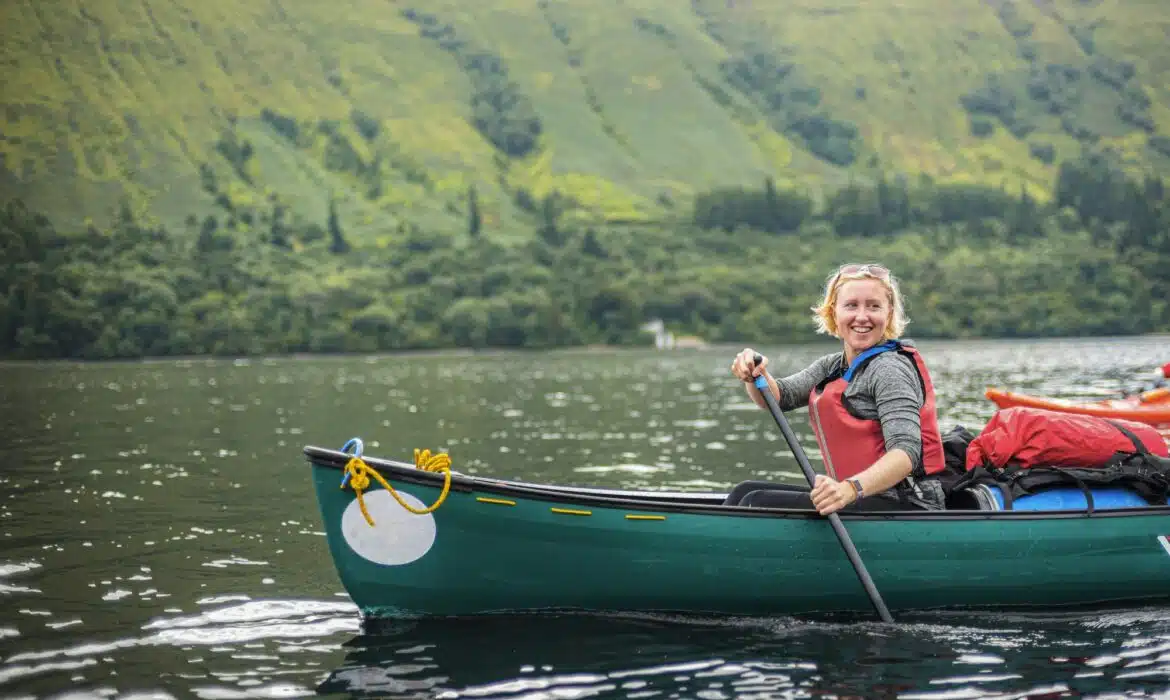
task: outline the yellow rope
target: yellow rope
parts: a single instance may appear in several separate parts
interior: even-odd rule
[[[444,501],[448,494],[451,482],[450,457],[444,453],[432,454],[430,450],[414,449],[415,467],[423,471],[442,472],[446,475],[441,493],[435,503],[424,509],[416,509],[404,501],[395,490],[375,469],[364,462],[359,455],[352,457],[343,470],[349,474],[348,483],[354,490],[362,513],[369,525],[374,526],[374,522],[369,513],[365,504],[362,492],[370,486],[370,474],[388,491],[403,508],[416,515],[429,513],[437,509]]]

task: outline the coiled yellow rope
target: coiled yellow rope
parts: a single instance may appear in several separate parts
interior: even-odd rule
[[[450,455],[443,453],[432,454],[430,450],[420,450],[416,448],[414,451],[415,467],[424,471],[443,472],[445,476],[443,488],[437,500],[426,509],[417,509],[405,502],[396,491],[375,469],[364,462],[360,456],[353,456],[346,465],[344,469],[349,476],[348,483],[354,490],[362,513],[369,525],[374,526],[375,524],[366,507],[362,492],[370,486],[370,474],[390,493],[401,506],[413,514],[420,515],[433,512],[444,502],[449,492],[451,482]]]

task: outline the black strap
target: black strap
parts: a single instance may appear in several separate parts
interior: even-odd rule
[[[1031,495],[1044,490],[1052,483],[1071,482],[1079,488],[1086,497],[1086,515],[1092,515],[1096,509],[1093,495],[1087,483],[1072,472],[1064,468],[1039,466],[1025,469],[1015,465],[1010,465],[1002,469],[987,469],[983,467],[977,467],[968,473],[968,478],[964,479],[961,484],[956,483],[956,487],[969,488],[978,484],[984,484],[1000,490],[1004,500],[1003,510],[1013,510],[1015,499],[1022,495]]]
[[[1123,425],[1113,420],[1103,419],[1117,429],[1133,442],[1137,453],[1147,457],[1150,456],[1149,451],[1142,440],[1138,436]]]
[[[1092,515],[1095,508],[1093,495],[1087,484],[1074,473],[1068,470],[1055,467],[1034,467],[1027,469],[1016,469],[1009,475],[1013,483],[1020,478],[1032,474],[1041,473],[1058,475],[1059,480],[1070,481],[1080,488],[1086,498],[1086,515]]]

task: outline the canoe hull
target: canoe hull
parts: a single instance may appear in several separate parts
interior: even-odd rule
[[[376,483],[364,495],[374,526],[361,517],[352,489],[339,487],[341,457],[327,457],[327,450],[308,449],[328,546],[346,591],[366,616],[466,615],[552,609],[766,615],[853,611],[872,614],[872,606],[825,518],[795,511],[727,508],[710,499],[681,504],[655,498],[652,494],[596,495],[456,476],[453,488],[439,508],[427,516],[410,514]],[[1093,513],[959,512],[845,516],[841,518],[890,610],[966,607],[1066,606],[1165,599],[1170,595],[1170,551],[1157,536],[1170,532],[1170,507]],[[367,459],[407,502],[423,508],[439,498],[443,478],[404,465]]]
[[[1000,408],[1009,408],[1015,406],[1022,406],[1076,414],[1130,420],[1157,426],[1170,427],[1170,402],[1159,402],[1144,404],[1132,399],[1112,400],[1084,403],[1076,403],[1059,399],[1041,397],[1008,391],[992,387],[986,389],[985,396]]]

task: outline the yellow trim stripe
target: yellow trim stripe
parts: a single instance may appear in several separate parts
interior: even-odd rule
[[[587,516],[592,515],[591,511],[584,510],[566,509],[553,507],[549,509],[554,513],[574,515]]]
[[[629,520],[639,520],[662,521],[666,520],[666,516],[662,515],[640,515],[628,514],[624,517]]]
[[[516,502],[511,500],[482,497],[481,497],[476,497],[476,501],[484,503],[512,506],[516,506]]]

